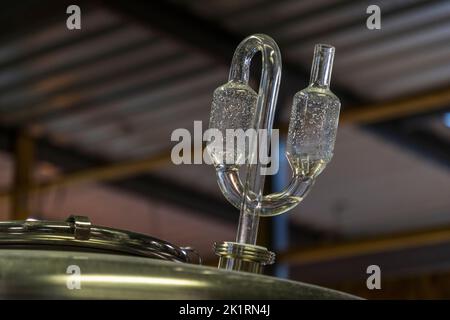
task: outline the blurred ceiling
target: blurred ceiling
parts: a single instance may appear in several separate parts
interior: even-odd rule
[[[291,96],[307,84],[314,43],[328,42],[337,48],[331,89],[343,100],[343,112],[385,103],[450,88],[450,2],[429,0],[375,1],[317,0],[313,1],[223,0],[175,0],[171,1],[79,1],[82,12],[82,30],[68,31],[65,24],[67,1],[23,1],[15,3],[0,13],[0,123],[4,137],[18,128],[28,128],[37,137],[40,160],[51,162],[64,172],[120,161],[149,157],[171,150],[170,133],[177,128],[193,129],[193,120],[202,120],[205,127],[208,122],[211,96],[214,89],[226,81],[233,50],[241,39],[252,33],[268,33],[279,43],[284,60],[280,99],[280,125],[289,115]],[[340,126],[334,159],[304,203],[291,215],[301,231],[318,230],[350,236],[387,232],[450,222],[450,155],[450,133],[444,122],[444,112],[449,110],[450,102],[432,110],[415,110],[413,115],[363,125],[353,124]],[[207,166],[176,166],[168,164],[156,170],[108,184],[102,192],[126,191],[132,194],[165,201],[191,214],[203,211],[205,217],[211,217],[208,237],[213,240],[218,221],[226,220],[228,227],[237,220],[237,212],[225,204],[215,182],[214,170]],[[97,209],[76,205],[102,198],[71,192],[70,209],[112,212],[114,208],[121,207],[110,199],[118,197],[116,192]],[[382,30],[367,30],[365,10],[369,4],[378,4],[382,11]],[[155,233],[153,229],[138,229],[145,219],[127,228]],[[54,210],[48,209],[48,216],[55,216]],[[169,240],[176,232],[164,236]]]

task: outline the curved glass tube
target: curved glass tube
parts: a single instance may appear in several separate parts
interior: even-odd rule
[[[293,105],[289,129],[286,155],[291,166],[293,174],[287,187],[281,192],[264,195],[263,192],[265,175],[261,175],[262,164],[256,161],[258,144],[270,142],[270,138],[261,140],[251,139],[249,153],[235,148],[219,153],[212,148],[208,150],[215,165],[220,189],[230,203],[241,210],[238,231],[236,239],[238,243],[256,244],[259,216],[271,216],[283,213],[298,205],[306,195],[317,176],[331,159],[337,126],[340,104],[339,99],[328,89],[334,54],[334,47],[318,44],[315,49],[310,85],[295,95]],[[215,90],[209,127],[221,130],[225,138],[225,129],[267,129],[266,134],[270,137],[281,74],[281,57],[277,45],[270,37],[263,35],[254,35],[245,39],[237,48],[234,55],[228,83]],[[260,50],[262,56],[262,74],[258,95],[248,86],[250,65],[253,55]],[[241,180],[238,169],[247,162],[245,182]],[[240,161],[230,164],[223,159],[230,154]],[[222,146],[226,145],[225,139]]]
[[[226,150],[219,153],[212,148],[210,152],[211,157],[215,163],[219,180],[224,172],[236,173],[232,180],[236,178],[239,183],[234,184],[239,189],[233,190],[233,184],[226,183],[220,186],[228,200],[234,199],[233,203],[238,206],[237,199],[228,194],[239,193],[241,201],[239,205],[241,211],[236,241],[240,243],[256,244],[256,240],[259,220],[261,214],[265,176],[260,174],[263,165],[257,160],[258,150],[263,140],[266,144],[266,151],[270,148],[270,139],[279,87],[281,74],[281,55],[278,47],[274,40],[266,35],[258,34],[247,37],[239,44],[233,57],[228,83],[218,88],[214,93],[210,123],[210,128],[219,129],[225,138],[219,150]],[[248,147],[248,154],[236,148],[232,150],[227,150],[226,129],[254,129],[258,134],[254,139],[250,139]],[[248,85],[251,61],[256,52],[261,52],[262,60],[262,71],[259,91],[257,95]],[[232,169],[247,162],[246,178],[243,187],[237,172]],[[226,164],[225,157],[232,155],[238,162],[231,165]],[[260,137],[261,129],[265,129],[266,137]]]
[[[295,94],[292,109],[287,140],[286,153],[287,157],[292,168],[296,174],[314,179],[321,173],[327,164],[332,159],[338,123],[340,108],[340,101],[329,89],[333,61],[335,49],[331,46],[318,43],[315,47],[310,83],[308,87]]]
[[[267,151],[270,147],[270,139],[281,76],[281,54],[277,45],[273,39],[265,35],[258,34],[244,39],[237,48],[234,55],[230,72],[230,77],[231,81],[240,80],[248,81],[251,60],[257,51],[261,51],[262,63],[262,71],[255,111],[253,119],[252,128],[259,132],[255,139],[251,139],[249,147],[249,157],[246,172],[246,177],[243,192],[243,196],[240,211],[240,216],[236,239],[238,243],[256,244],[259,220],[263,207],[262,203],[264,190],[265,176],[261,174],[262,164],[257,158],[258,154],[258,149],[265,140]],[[264,133],[268,136],[264,138],[259,135]]]
[[[300,203],[307,194],[314,182],[314,179],[309,178],[298,175],[293,175],[288,185],[283,191],[266,195],[263,195],[262,199],[258,199],[254,192],[249,192],[245,195],[247,204],[249,209],[254,210],[260,204],[259,216],[275,216],[286,212],[290,210]],[[245,188],[239,176],[239,168],[230,166],[221,166],[216,167],[219,187],[227,200],[240,210],[245,192]]]

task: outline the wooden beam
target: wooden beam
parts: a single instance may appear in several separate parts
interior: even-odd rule
[[[447,89],[414,97],[366,106],[356,107],[342,111],[340,119],[340,124],[362,124],[387,120],[399,117],[416,114],[422,112],[428,112],[446,108],[450,105],[450,88]],[[149,171],[159,166],[169,163],[171,150],[167,150],[158,154],[145,159],[128,161],[97,167],[86,169],[59,177],[44,184],[36,185],[32,187],[31,192],[38,192],[47,191],[53,188],[79,183],[114,180],[132,175],[136,175],[146,171]],[[281,133],[287,134],[288,124],[281,124],[280,129]],[[11,191],[0,192],[0,198],[10,196]]]
[[[374,124],[390,120],[399,119],[399,118],[443,110],[450,108],[450,88],[445,89],[405,98],[392,100],[392,101],[377,103],[348,108],[343,108],[340,115],[339,122],[340,125],[345,125],[349,124],[356,125]],[[288,123],[283,123],[279,128],[282,134],[287,134],[288,130]]]
[[[400,99],[388,102],[352,108],[343,110],[340,117],[340,124],[365,124],[384,121],[425,112],[429,112],[447,108],[450,104],[450,88],[404,99]],[[143,172],[152,170],[156,167],[169,163],[171,150],[167,150],[154,156],[145,159],[128,161],[87,169],[65,175],[45,183],[32,186],[30,192],[34,193],[47,191],[53,188],[79,183],[114,180],[132,175],[137,175]],[[282,124],[279,128],[282,134],[287,134],[288,124]],[[11,196],[12,190],[0,192],[0,198]]]
[[[450,243],[450,227],[445,228],[412,232],[378,238],[361,240],[354,241],[308,248],[295,248],[284,253],[279,254],[277,259],[279,263],[286,263],[292,265],[303,265],[330,261],[349,258],[359,256],[392,251],[397,251],[435,245],[447,243]]]
[[[424,94],[421,94],[401,99],[364,106],[357,107],[343,110],[340,120],[341,123],[350,124],[366,124],[380,122],[418,114],[436,111],[442,109],[450,108],[450,88],[445,88],[445,89]]]
[[[29,207],[30,191],[33,187],[33,176],[34,154],[34,143],[32,137],[27,133],[22,130],[19,130],[15,137],[14,150],[14,172],[12,192],[7,195],[11,200],[12,214],[12,220],[23,220],[27,218],[29,214]]]
[[[49,181],[38,184],[27,184],[29,193],[34,194],[43,192],[47,192],[53,189],[79,183],[85,183],[101,181],[103,182],[120,179],[139,174],[143,172],[148,171],[162,165],[167,164],[170,160],[170,153],[165,153],[165,152],[149,158],[115,163],[108,165],[86,169],[85,169],[59,176]],[[14,187],[13,192],[9,191],[4,191],[0,192],[0,199],[11,197],[16,189]],[[26,173],[19,170],[22,174]]]
[[[450,299],[450,272],[437,272],[431,273],[408,275],[404,276],[383,278],[381,290],[369,290],[366,285],[366,281],[356,281],[350,282],[346,281],[327,285],[327,287],[356,295],[357,296],[368,299]]]
[[[213,60],[219,64],[228,66],[234,53],[236,46],[249,34],[232,32],[231,31],[212,20],[196,14],[186,8],[167,1],[148,1],[117,0],[113,1],[104,1],[105,5],[109,6],[117,12],[133,19],[144,26],[148,26],[152,30],[157,30],[180,43],[199,51],[207,55]],[[309,78],[309,70],[307,70],[297,64],[287,60],[283,60],[282,84],[280,88],[279,96],[285,96],[292,97],[295,92],[306,85]],[[346,105],[352,104],[356,104],[362,101],[362,97],[346,88],[335,85],[334,91]]]

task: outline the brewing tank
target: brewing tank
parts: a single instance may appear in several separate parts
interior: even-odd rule
[[[131,232],[91,225],[86,217],[71,217],[64,222],[46,221],[22,221],[0,222],[0,297],[4,299],[354,299],[354,296],[312,285],[246,272],[231,271],[199,265],[198,259],[190,248],[181,248],[159,239]]]

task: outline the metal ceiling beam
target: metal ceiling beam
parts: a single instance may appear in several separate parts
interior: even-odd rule
[[[166,1],[142,1],[115,0],[111,1],[105,1],[104,4],[114,9],[119,13],[132,18],[144,25],[164,33],[169,37],[174,38],[179,42],[183,43],[194,50],[199,51],[215,60],[219,64],[228,66],[231,62],[231,58],[237,45],[241,42],[246,35],[240,35],[233,33],[222,27],[212,21],[196,15],[186,9]],[[309,80],[309,72],[300,66],[285,60],[283,63],[282,84],[280,88],[280,96],[284,96],[293,97],[294,93],[300,89],[306,86]],[[333,90],[341,99],[346,106],[362,102],[364,99],[353,92],[341,87],[334,86]]]
[[[189,11],[174,4],[159,1],[147,2],[117,0],[106,3],[125,15],[133,18],[145,25],[165,33],[170,37],[206,54],[222,64],[228,65],[236,46],[244,36],[235,34],[207,19],[196,15]],[[437,93],[432,93],[428,96],[421,96],[421,100],[408,99],[385,104],[382,109],[376,110],[380,105],[376,104],[372,106],[357,108],[353,106],[364,104],[364,99],[349,90],[334,86],[333,91],[340,97],[343,107],[343,121],[355,123],[376,122],[423,111],[425,108],[436,109],[444,108],[448,102],[449,91],[445,90]],[[282,85],[280,89],[280,100],[290,99],[297,90],[304,87],[308,78],[308,72],[302,68],[284,60]],[[409,10],[416,10],[426,4],[409,5]],[[397,132],[395,128],[391,132],[393,137],[405,135],[403,132]],[[410,139],[407,146],[415,150],[416,141]],[[350,111],[345,117],[345,111],[350,105]],[[397,14],[399,10],[392,10],[391,15]],[[435,154],[434,158],[439,158],[439,154]]]
[[[127,25],[123,23],[112,23],[93,30],[82,31],[78,37],[71,37],[67,40],[54,43],[50,42],[51,45],[43,45],[43,47],[31,52],[27,52],[23,55],[18,55],[12,59],[0,64],[0,68],[4,69],[11,68],[15,68],[25,62],[41,58],[45,54],[56,51],[60,49],[66,48],[69,46],[74,46],[100,38],[113,33],[125,27]],[[23,85],[36,82],[40,79],[46,78],[55,73],[65,69],[63,67],[57,67],[55,68],[35,76],[27,77],[21,80],[15,81],[1,88],[1,93],[7,92]],[[62,16],[65,13],[61,13]]]
[[[208,29],[208,26],[211,26],[210,22],[204,21],[206,23],[193,23],[194,31],[205,31],[214,37],[208,38],[205,41],[205,38],[196,38],[195,33],[187,37],[184,32],[190,33],[192,29],[188,28],[185,28],[186,25],[193,26],[189,24],[182,25],[186,22],[185,18],[180,21],[182,24],[175,26],[177,30],[178,38],[180,38],[184,41],[188,40],[192,44],[198,43],[202,43],[202,46],[207,46],[208,48],[207,52],[211,52],[210,49],[210,43],[208,43],[208,39],[214,43],[215,50],[219,50],[227,42],[222,40],[221,36],[214,32],[210,33],[211,29]],[[160,7],[162,5],[164,10],[162,12],[166,14],[170,14],[171,19],[167,19],[167,15],[165,16],[164,14],[160,16],[161,12],[157,10],[152,12],[152,8],[146,7],[145,11],[139,12],[138,13],[142,20],[149,22],[149,20],[144,16],[150,11],[153,18],[156,19],[151,19],[150,23],[154,24],[155,20],[157,24],[164,26],[165,30],[169,31],[169,30],[173,29],[173,26],[170,26],[179,16],[172,17],[174,12],[168,11],[166,4],[148,4],[142,4],[149,6],[155,5]],[[228,50],[230,51],[222,56],[226,58],[226,63],[228,64],[232,53],[234,50],[234,48],[241,39],[237,39],[232,35],[232,41],[228,42]],[[148,187],[144,186],[147,185],[145,184],[156,180],[150,180],[146,179],[145,181],[137,181],[134,189],[135,191],[139,189],[142,190],[141,192],[148,195]],[[292,75],[292,79],[295,81],[298,81],[300,77],[298,76],[304,77],[306,73],[291,73],[292,71],[287,72]],[[173,190],[171,189],[166,189],[158,187],[155,187],[156,193],[158,190],[162,190],[162,196],[167,198],[167,190]],[[136,13],[135,9],[131,8],[126,4],[129,12],[129,10],[133,11],[135,15]],[[188,195],[187,202],[193,203],[192,199]],[[83,168],[86,168],[92,165],[96,165],[95,163],[91,163]],[[187,16],[187,23],[192,16]],[[181,16],[182,17],[186,18],[185,14],[183,12]],[[59,164],[68,165],[65,161]],[[52,145],[52,154],[55,151]],[[289,67],[287,69],[285,65],[285,69],[294,70]],[[142,187],[135,187],[141,184],[142,184]],[[124,1],[120,3],[124,6]],[[221,207],[223,206],[223,202],[220,206]],[[42,144],[39,149],[41,150]],[[158,16],[160,18],[154,18]],[[296,86],[296,90],[299,86]],[[226,50],[222,52],[227,52]],[[133,4],[130,5],[133,7]],[[211,56],[215,56],[214,54]]]
[[[104,177],[109,176],[110,180],[107,185],[126,192],[139,195],[145,198],[166,202],[171,205],[182,207],[187,209],[194,214],[198,214],[203,217],[227,223],[232,223],[236,215],[232,206],[226,202],[190,188],[183,187],[167,179],[163,179],[159,177],[149,174],[143,174],[142,170],[147,171],[148,168],[157,165],[157,159],[152,159],[150,167],[145,160],[141,162],[138,161],[131,166],[114,165],[106,161],[77,152],[70,148],[58,147],[47,140],[43,139],[39,139],[36,146],[37,150],[38,158],[43,161],[47,161],[64,170],[68,176],[83,181],[91,180],[90,177],[100,174]],[[136,174],[125,178],[121,171],[128,171],[128,174]],[[136,171],[140,172],[139,177]],[[164,156],[160,156],[162,161]]]
[[[368,276],[367,271],[368,266],[372,265],[376,265],[381,268],[382,278],[382,288],[386,289],[388,284],[384,280],[408,276],[416,276],[422,274],[438,272],[447,272],[450,270],[449,241],[444,243],[387,251],[331,260],[308,264],[301,264],[290,268],[291,273],[289,277],[304,282],[313,283],[332,288],[336,288],[334,285],[344,282],[358,282],[365,287]]]
[[[355,15],[355,19],[340,25],[338,28],[332,30],[332,32],[329,29],[317,32],[313,32],[305,36],[295,38],[295,42],[300,43],[307,43],[314,40],[323,38],[329,35],[330,33],[338,32],[345,30],[350,30],[353,28],[361,28],[361,26],[365,26],[368,15],[365,14],[365,11],[361,11],[361,15]],[[382,12],[382,19],[384,20],[394,18],[398,15],[410,12],[419,11],[429,7],[437,3],[441,2],[441,0],[426,0],[428,1],[416,2],[405,7],[403,6],[395,6],[386,10],[382,5],[380,5]],[[365,41],[357,44],[362,46],[368,43],[372,44],[376,41],[382,39],[383,41],[394,36],[397,36],[411,31],[408,27],[406,30],[398,31],[388,35],[379,32],[375,37],[371,37]],[[344,8],[348,3],[342,2],[338,2],[332,7],[327,7],[326,10],[335,10]],[[298,19],[293,18],[283,22],[277,27],[282,27],[296,21],[301,21],[302,17]],[[323,12],[323,6],[316,11],[312,14]],[[369,5],[367,4],[361,3],[361,8],[363,9]],[[350,5],[354,5],[356,1],[349,1]],[[347,49],[347,48],[338,47],[339,51]],[[441,24],[445,19],[441,19]],[[435,24],[438,21],[434,21]]]
[[[314,16],[316,16],[324,12],[324,6],[319,6],[309,10],[305,10],[299,13],[281,20],[281,21],[272,22],[268,21],[264,28],[271,29],[279,29],[287,27],[294,23],[298,23]],[[347,5],[355,5],[355,3],[355,1],[349,0],[341,0],[327,5],[326,9],[331,12],[334,11],[339,11],[349,6]],[[272,2],[272,6],[275,11],[276,9],[277,2]],[[302,42],[304,38],[299,38],[298,42]],[[364,3],[356,3],[358,5],[364,6]],[[362,15],[364,19],[364,21],[366,16]],[[359,17],[355,15],[355,18],[359,18]],[[365,25],[362,22],[361,25]]]
[[[145,198],[163,202],[186,209],[192,214],[196,214],[200,217],[218,221],[219,223],[236,224],[238,217],[238,212],[232,205],[225,201],[199,191],[179,185],[173,181],[150,174],[142,174],[170,160],[169,154],[164,153],[150,159],[144,159],[119,163],[113,163],[83,154],[72,149],[54,145],[46,139],[35,139],[36,160],[43,161],[48,161],[64,171],[63,175],[50,182],[38,185],[31,185],[28,192],[44,192],[54,188],[67,186],[75,183],[100,182],[107,182],[106,185]],[[303,241],[315,241],[322,237],[322,231],[299,225],[291,225],[292,233],[299,239]],[[0,128],[0,149],[11,152],[13,147],[12,140],[14,135],[13,131]],[[2,192],[0,197],[10,196],[12,192]]]
[[[401,124],[391,120],[420,112],[428,112],[435,111],[450,104],[450,89],[415,97],[362,107],[343,110],[340,121],[343,124],[368,124],[372,122],[378,123],[376,129],[378,133],[383,133],[391,136],[394,129],[398,139],[391,139],[391,141],[397,142],[401,145],[405,145],[404,140],[412,140],[417,146],[418,155],[428,157],[436,152],[447,166],[450,162],[450,156],[447,151],[450,147],[447,141],[443,141],[438,136],[433,136],[428,132],[405,130],[399,131]],[[31,190],[38,192],[45,191],[55,187],[59,187],[77,183],[117,180],[152,170],[163,164],[169,163],[171,150],[169,149],[160,153],[144,159],[126,161],[115,163],[107,163],[103,161],[91,161],[80,167],[68,167],[70,173],[42,185],[35,185]],[[48,141],[40,143],[40,148],[45,150],[44,155],[50,155],[52,147]],[[51,158],[50,161],[60,165],[80,161]],[[282,125],[281,129],[282,133],[287,133],[287,125]],[[10,195],[9,191],[0,193],[0,197]],[[5,138],[0,145],[6,149]],[[388,119],[392,121],[379,124],[380,121]],[[67,149],[64,153],[74,153],[74,151]],[[428,149],[423,148],[433,148],[431,153]],[[76,158],[83,158],[79,154]],[[398,135],[401,131],[404,135]]]
[[[368,289],[365,279],[360,279],[357,281],[339,281],[327,287],[332,289],[356,295],[356,296],[372,300],[376,299],[389,300],[435,300],[450,299],[450,274],[447,269],[441,271],[434,271],[417,274],[400,274],[395,277],[383,277],[382,284],[382,290],[372,290]]]
[[[340,119],[340,123],[353,124],[358,124],[362,125],[369,124],[374,124],[420,114],[425,114],[442,110],[449,108],[450,104],[450,88],[446,88],[442,90],[439,90],[404,98],[383,102],[343,109]]]
[[[107,5],[111,5],[116,8],[121,8],[125,14],[130,15],[138,19],[147,25],[155,26],[184,42],[201,49],[210,56],[220,60],[222,64],[224,63],[228,64],[235,47],[240,38],[224,29],[216,26],[208,20],[200,18],[191,14],[176,6],[164,2],[148,3],[124,1],[108,1]],[[378,105],[374,105],[374,108],[369,107],[362,111],[363,108],[351,108],[347,115],[343,113],[342,122],[348,117],[350,122],[356,123],[367,122],[373,122],[403,115],[408,115],[412,113],[416,110],[421,111],[430,104],[436,107],[437,103],[432,100],[447,99],[449,92],[445,90],[422,97],[418,100],[408,99],[401,103],[394,102],[392,105],[387,104],[381,109]],[[305,76],[305,72],[299,71],[297,66],[285,63],[285,71],[292,74],[297,74],[301,76]],[[189,25],[189,28],[183,28],[182,25]],[[150,10],[142,10],[146,8]]]
[[[376,103],[351,107],[342,110],[339,119],[339,125],[345,125],[349,124],[354,125],[371,125],[374,132],[378,132],[378,126],[380,126],[380,134],[387,134],[387,126],[391,129],[390,134],[395,134],[400,127],[393,125],[388,125],[389,121],[395,121],[399,119],[424,114],[428,114],[439,111],[449,109],[450,105],[450,88],[445,89],[405,98],[397,99],[390,101]],[[281,134],[287,134],[289,123],[282,123],[279,127]]]
[[[399,120],[389,121],[384,123],[380,123],[375,126],[372,125],[366,126],[364,128],[379,135],[384,135],[389,142],[393,143],[397,146],[415,154],[419,157],[432,162],[448,169],[450,169],[450,142],[446,139],[428,130],[420,128],[409,128],[407,124],[408,119],[397,119]],[[446,108],[450,110],[450,106]]]
[[[9,1],[7,6],[4,4],[0,13],[0,42],[3,43],[15,39],[25,33],[34,33],[45,25],[58,22],[65,23],[66,11],[67,7],[72,4],[76,4],[87,9],[91,7],[91,2],[84,0],[79,0],[75,1],[71,0],[43,0],[39,1],[31,0],[22,0],[20,1]],[[43,45],[40,49],[44,49]]]
[[[87,183],[106,182],[115,181],[135,176],[154,169],[166,164],[170,161],[170,154],[164,153],[145,159],[141,159],[129,161],[108,164],[104,165],[89,167],[85,169],[78,169],[72,172],[68,172],[62,175],[45,182],[28,185],[27,189],[30,194],[42,193],[50,191],[54,189],[62,188],[76,184]],[[8,190],[0,192],[0,200],[10,198],[14,193],[15,187],[10,191]]]
[[[28,106],[21,105],[15,106],[16,110],[3,114],[0,118],[4,123],[17,123],[39,121],[50,121],[58,117],[63,113],[65,116],[71,112],[80,112],[81,110],[92,109],[92,105],[99,105],[127,97],[146,90],[154,90],[168,85],[166,84],[175,82],[186,77],[190,77],[210,71],[213,66],[206,63],[204,66],[193,66],[175,75],[169,74],[158,79],[153,79],[142,81],[138,84],[127,84],[127,80],[139,71],[142,72],[147,69],[149,73],[157,66],[169,65],[172,62],[182,61],[185,57],[179,53],[164,56],[133,67],[123,71],[113,72],[97,79],[84,81],[84,82],[54,93],[52,93],[40,99],[32,106]],[[106,87],[110,84],[114,89],[114,84],[117,83],[117,79],[123,79],[123,85],[118,89],[114,90],[110,89],[105,93],[96,95],[92,97],[92,88],[99,84]],[[61,109],[58,100],[64,100],[65,97],[74,97],[73,103],[66,105],[66,107]],[[49,103],[49,101],[56,101],[56,103]]]
[[[139,195],[145,198],[163,201],[171,205],[178,206],[189,209],[193,214],[198,214],[204,218],[215,219],[223,223],[234,223],[238,217],[233,207],[224,201],[189,188],[182,187],[168,180],[148,174],[142,174],[142,170],[157,166],[157,159],[151,159],[151,165],[145,160],[137,161],[133,164],[128,163],[125,167],[120,164],[111,164],[106,161],[85,155],[70,148],[59,147],[44,139],[36,139],[35,144],[36,161],[46,161],[52,163],[63,171],[63,176],[52,182],[38,186],[29,186],[33,192],[45,191],[57,187],[59,183],[62,187],[77,182],[88,182],[99,181],[95,178],[108,179],[107,185],[123,191]],[[7,152],[12,152],[14,148],[14,131],[0,128],[0,148]],[[3,192],[2,197],[12,194]]]
[[[22,57],[20,56],[12,60],[8,60],[6,63],[0,64],[0,68],[4,69],[9,68],[16,68],[21,65],[22,62],[27,61],[32,61],[35,59],[39,58],[47,53],[55,51],[60,48],[64,48],[70,45],[75,45],[94,40],[115,33],[126,25],[122,23],[106,26],[92,32],[80,33],[84,36],[80,36],[67,42],[57,43],[52,46],[45,47],[36,52],[32,52]],[[27,85],[35,85],[44,79],[47,79],[56,74],[79,67],[89,63],[94,63],[103,59],[105,59],[105,55],[101,54],[90,59],[85,59],[82,61],[78,61],[75,63],[70,63],[60,66],[54,66],[50,69],[34,75],[27,76],[21,79],[16,79],[10,83],[3,85],[0,89],[0,94],[8,93],[13,90],[23,89]],[[133,47],[126,46],[129,51]],[[112,49],[111,55],[115,53]]]

